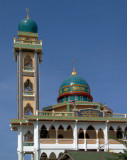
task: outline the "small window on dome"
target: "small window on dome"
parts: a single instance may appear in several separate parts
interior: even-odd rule
[[[78,98],[79,97],[75,96],[75,100],[78,100]]]
[[[81,96],[80,99],[83,100],[83,96]]]

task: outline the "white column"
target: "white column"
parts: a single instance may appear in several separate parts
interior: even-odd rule
[[[20,122],[20,126],[18,130],[18,160],[23,160],[24,159],[23,146],[23,135],[22,130],[23,132],[22,128],[22,124]]]
[[[107,147],[109,147],[108,142],[108,126],[107,125],[108,121],[106,121],[105,126],[105,131],[104,129],[105,137],[104,135],[105,141],[104,151],[108,151],[109,148]]]
[[[74,126],[73,136],[74,138],[74,147],[76,151],[78,148],[77,143],[78,139],[77,134],[78,133],[77,126],[77,121],[76,119]]]
[[[40,140],[39,131],[39,127],[38,118],[37,120],[34,124],[34,145],[35,153],[34,160],[39,160],[40,158]]]
[[[34,160],[34,154],[31,154],[31,160]]]
[[[58,144],[58,130],[56,128],[56,144]]]
[[[99,147],[99,139],[96,139],[97,147],[97,151],[98,153],[100,148]]]
[[[87,141],[85,137],[84,142],[84,150],[87,151]]]

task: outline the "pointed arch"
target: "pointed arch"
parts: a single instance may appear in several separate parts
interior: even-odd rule
[[[72,125],[68,125],[65,133],[65,138],[73,139],[73,130],[71,126]]]
[[[104,139],[104,133],[102,129],[100,128],[98,131],[98,138],[100,139]]]
[[[109,128],[108,134],[110,139],[111,138],[115,138],[116,136],[114,129],[111,125]]]
[[[30,104],[29,102],[25,107],[24,110],[24,115],[33,115],[33,109]]]
[[[47,155],[44,151],[41,155],[40,160],[47,160]]]
[[[28,78],[24,84],[24,91],[32,91],[33,89],[33,84],[32,83]]]
[[[47,130],[44,124],[41,128],[40,133],[40,138],[49,138],[49,135]]]
[[[78,139],[84,139],[84,131],[81,127],[78,132]]]
[[[59,159],[63,154],[63,152],[60,152],[58,156]]]
[[[49,129],[55,130],[55,129],[54,125],[51,125]]]
[[[58,129],[58,138],[64,138],[65,131],[64,130],[63,126],[61,124]]]
[[[58,129],[59,130],[64,130],[64,128],[61,124]]]
[[[24,135],[24,141],[28,141],[33,142],[33,135],[30,131],[26,131],[28,132]]]
[[[70,124],[69,126],[68,124],[67,129],[68,130],[73,130]]]
[[[49,159],[52,160],[56,160],[56,156],[54,152],[53,152],[51,153],[50,154]]]
[[[96,132],[95,128],[91,125],[89,125],[86,131],[86,139],[96,139]]]
[[[54,126],[55,125],[51,125],[49,129],[49,133],[48,131],[49,135],[49,138],[56,138],[56,130]]]
[[[24,67],[33,67],[33,62],[30,56],[28,55],[26,55],[24,59]]]
[[[123,138],[123,132],[120,126],[117,128],[116,137],[116,138],[121,139]]]

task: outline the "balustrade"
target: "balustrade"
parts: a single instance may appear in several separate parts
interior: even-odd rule
[[[33,142],[25,141],[23,144],[23,146],[34,146],[34,143]]]
[[[27,94],[27,96],[31,95],[34,96],[34,92],[30,91],[25,91],[22,93],[26,96]]]
[[[38,45],[42,45],[42,41],[34,41],[24,40],[16,39],[15,38],[14,43],[23,44],[27,44]]]

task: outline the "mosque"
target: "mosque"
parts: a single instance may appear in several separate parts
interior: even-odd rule
[[[85,158],[88,153],[98,153],[100,150],[104,155],[108,152],[114,152],[119,153],[126,149],[125,146],[113,138],[114,137],[126,141],[127,139],[126,135],[122,134],[124,130],[127,134],[127,114],[116,114],[106,105],[99,102],[93,102],[93,98],[91,94],[89,85],[86,80],[80,77],[76,72],[74,67],[72,72],[68,78],[64,80],[60,87],[59,92],[59,96],[57,99],[57,104],[45,107],[42,109],[40,109],[39,102],[39,65],[41,61],[43,53],[42,50],[42,40],[38,40],[38,27],[36,23],[28,17],[30,16],[27,14],[27,18],[20,21],[18,25],[18,32],[17,37],[18,38],[14,37],[14,52],[15,60],[17,63],[17,118],[10,120],[11,131],[18,131],[18,147],[17,145],[18,160],[24,160],[24,156],[27,154],[30,154],[32,160],[73,160],[75,155]]]

